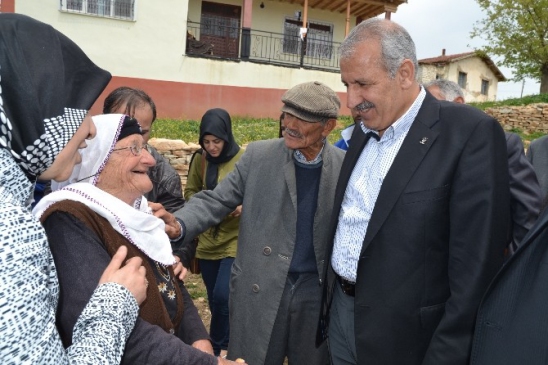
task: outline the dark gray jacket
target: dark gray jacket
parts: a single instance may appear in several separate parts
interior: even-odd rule
[[[165,158],[154,148],[149,146],[149,151],[156,161],[156,165],[148,171],[148,175],[153,184],[153,189],[147,194],[145,196],[147,200],[152,202],[161,203],[168,212],[172,213],[183,207],[185,201],[182,192],[182,188],[180,178],[175,169],[170,165],[169,161]]]

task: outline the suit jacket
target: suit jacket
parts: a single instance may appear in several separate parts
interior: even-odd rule
[[[494,119],[470,106],[436,100],[428,93],[382,185],[367,229],[358,263],[355,293],[355,330],[358,364],[468,364],[476,312],[485,289],[502,264],[504,247],[509,243],[509,189],[505,139],[502,129]],[[335,196],[335,209],[330,225],[330,238],[334,237],[338,222],[338,216],[348,181],[358,157],[368,140],[360,128],[356,128],[342,166]],[[318,335],[324,338],[335,275],[330,265],[326,265],[327,280]],[[331,246],[327,257],[331,257]]]
[[[541,210],[542,198],[542,193],[534,169],[525,156],[523,144],[518,135],[511,133],[505,133],[506,137],[509,170],[512,220],[512,250],[515,251],[519,244],[536,221]]]
[[[544,136],[532,141],[527,152],[526,156],[532,165],[539,181],[544,200],[548,194],[548,136]]]
[[[471,360],[471,365],[512,365],[516,364],[539,365],[548,364],[548,264],[548,210],[545,210],[522,242],[519,248],[499,272],[490,285],[481,303],[478,313]]]
[[[190,239],[209,227],[218,223],[239,205],[243,204],[236,258],[232,268],[229,305],[230,315],[230,336],[228,357],[232,359],[242,357],[250,364],[259,365],[264,363],[274,323],[285,284],[295,245],[297,214],[297,193],[293,151],[287,148],[283,139],[252,142],[234,168],[213,190],[204,190],[194,195],[176,215],[186,226],[185,240]],[[328,233],[329,221],[333,207],[333,196],[344,154],[340,149],[326,144],[322,154],[323,161],[313,233],[313,241],[318,273],[323,273],[325,252],[329,240]]]

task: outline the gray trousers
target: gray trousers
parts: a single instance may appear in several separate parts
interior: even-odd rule
[[[326,341],[319,348],[315,347],[316,330],[318,322],[321,298],[321,289],[318,274],[306,273],[295,277],[288,275],[273,329],[264,365],[282,365],[286,356],[290,365],[320,365],[329,364],[329,359]]]
[[[332,305],[330,309],[330,317],[328,335],[329,346],[333,365],[357,365],[357,355],[354,328],[354,298],[345,294],[338,283],[335,283]]]

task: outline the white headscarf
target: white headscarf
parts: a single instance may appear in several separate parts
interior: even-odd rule
[[[175,264],[169,239],[165,231],[165,223],[160,219],[153,216],[145,198],[141,197],[136,200],[133,207],[112,195],[100,189],[95,186],[99,175],[106,164],[117,141],[125,116],[121,114],[109,114],[92,117],[97,130],[97,136],[91,140],[87,141],[87,148],[81,150],[82,163],[76,166],[68,180],[60,183],[52,183],[53,192],[43,197],[33,210],[34,215],[39,218],[50,205],[63,200],[71,200],[83,203],[95,212],[109,221],[113,228],[127,239],[153,260],[165,265]]]

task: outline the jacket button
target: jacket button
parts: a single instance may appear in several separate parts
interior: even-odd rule
[[[172,334],[174,334],[174,330],[172,327],[170,330],[169,328],[169,333]]]
[[[258,284],[253,284],[252,287],[252,291],[255,293],[259,292],[260,289]]]
[[[321,279],[319,279],[319,285],[321,286],[323,284],[323,280]]]
[[[266,246],[265,248],[264,246],[263,253],[265,256],[269,256],[272,252],[272,249],[270,247]]]

